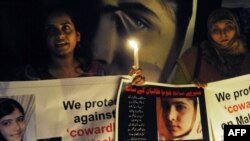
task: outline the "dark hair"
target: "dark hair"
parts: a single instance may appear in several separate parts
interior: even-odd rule
[[[187,97],[187,99],[189,99],[193,101],[193,105],[195,110],[197,110],[197,107],[198,101],[196,97],[190,97],[192,98]],[[163,109],[167,110],[166,109],[166,107],[170,106],[169,105],[165,105],[165,103],[163,101],[164,98],[161,98],[161,102]],[[166,99],[170,99],[172,98],[168,98]]]
[[[77,30],[80,28],[79,21],[80,20],[78,16],[77,15],[77,11],[75,11],[71,5],[67,5],[67,3],[62,3],[62,2],[60,3],[53,4],[51,5],[47,5],[43,7],[42,12],[42,18],[43,24],[44,24],[48,17],[50,15],[57,12],[62,12],[68,15],[69,15],[69,16],[74,24]]]
[[[71,20],[75,27],[76,31],[81,33],[88,34],[83,31],[83,29],[84,25],[81,25],[82,22],[79,15],[80,14],[77,8],[74,8],[75,5],[60,1],[60,2],[44,5],[41,10],[40,13],[39,26],[38,33],[41,33],[38,38],[40,39],[38,44],[35,50],[33,47],[34,53],[30,55],[32,55],[30,62],[35,68],[46,68],[50,61],[50,52],[48,48],[47,49],[46,38],[46,33],[44,29],[44,27],[45,23],[50,15],[54,13],[61,13],[65,14],[70,17]],[[92,59],[92,50],[86,45],[85,44],[85,40],[81,39],[81,40],[77,45],[75,48],[74,53],[74,57],[79,60],[83,61],[84,59],[85,63],[89,64]],[[82,37],[80,38],[84,37],[86,36],[80,36]]]
[[[240,32],[239,25],[237,17],[234,13],[229,10],[225,8],[221,8],[217,9],[211,12],[211,13],[208,18],[207,25],[207,29],[209,34],[210,32],[210,31],[213,25],[217,22],[223,20],[227,20],[231,21],[234,25],[236,29],[236,33],[238,37],[240,36]]]
[[[44,50],[44,54],[45,56],[43,58],[45,62],[45,64],[48,64],[50,60],[49,61],[50,57],[49,48],[48,48],[46,43],[47,33],[44,28],[49,17],[53,16],[54,18],[54,14],[60,14],[67,15],[69,17],[73,24],[75,28],[76,32],[79,32],[78,26],[76,18],[73,13],[71,9],[68,7],[64,5],[52,5],[45,7],[42,13],[42,19],[41,30],[43,34],[42,41],[43,39],[43,44],[42,49]],[[77,49],[76,47],[75,49]],[[75,50],[74,52],[76,52]]]
[[[21,104],[15,100],[10,98],[0,98],[0,119],[7,115],[11,114],[15,109],[18,109],[24,116],[25,114],[24,110]],[[0,141],[4,141],[6,140],[2,135],[0,132]]]

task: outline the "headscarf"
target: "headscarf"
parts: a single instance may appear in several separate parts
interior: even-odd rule
[[[227,78],[233,77],[239,75],[240,69],[242,68],[238,67],[234,67],[236,66],[240,66],[244,59],[245,54],[247,51],[245,43],[240,39],[240,32],[239,25],[237,21],[237,19],[233,13],[226,9],[222,8],[221,8],[214,11],[209,15],[207,23],[208,37],[208,42],[204,42],[201,44],[202,50],[202,54],[205,60],[215,68],[217,69],[219,73]],[[213,25],[217,22],[222,20],[226,20],[231,21],[231,22],[234,26],[236,31],[236,33],[232,40],[228,43],[227,47],[222,46],[212,40],[211,35],[211,29]]]
[[[236,18],[234,14],[228,10],[223,8],[219,8],[221,9],[217,9],[212,12],[209,16],[208,18],[207,25],[208,32],[210,32],[210,30],[215,23],[222,20],[227,20],[231,21],[234,25],[236,29],[236,37],[239,37],[240,35],[239,26]]]
[[[219,53],[226,54],[242,54],[242,49],[240,49],[241,48],[245,48],[244,42],[240,39],[240,30],[238,22],[236,17],[233,13],[228,10],[224,8],[220,8],[215,10],[209,15],[207,23],[208,37],[212,44]],[[233,38],[229,43],[226,48],[213,41],[211,37],[211,32],[212,26],[217,22],[222,20],[227,20],[231,22],[234,25],[236,32],[235,36]],[[235,49],[236,48],[240,48],[238,49],[236,51]]]

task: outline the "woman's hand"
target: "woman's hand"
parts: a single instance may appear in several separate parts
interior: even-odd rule
[[[132,85],[143,85],[144,84],[146,80],[144,76],[142,74],[142,69],[140,68],[136,69],[132,68],[129,72],[128,76],[129,75],[132,76],[133,80],[132,78]]]

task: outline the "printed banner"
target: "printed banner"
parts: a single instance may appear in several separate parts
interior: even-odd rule
[[[0,82],[0,110],[2,113],[2,106],[8,107],[9,98],[11,102],[16,101],[20,104],[22,108],[15,107],[10,114],[14,113],[16,121],[21,125],[18,129],[19,133],[11,137],[20,138],[24,129],[23,141],[46,141],[50,140],[57,141],[95,141],[152,140],[212,140],[219,141],[223,140],[223,129],[224,125],[249,125],[250,119],[249,107],[250,79],[250,75],[246,75],[240,77],[211,83],[204,89],[195,87],[194,85],[175,85],[147,82],[142,86],[135,86],[130,84],[130,80],[121,79],[121,76],[90,77],[86,78],[63,79],[40,81],[12,82]],[[7,120],[5,116],[0,121],[2,127]],[[12,133],[5,132],[4,137]],[[24,117],[26,124],[22,122]]]
[[[224,125],[250,125],[250,110],[249,112],[250,104],[250,75],[246,75],[244,76],[238,77],[221,81],[213,82],[214,83],[209,83],[205,90],[205,95],[207,106],[208,112],[208,116],[211,123],[213,140],[218,141],[222,141],[224,136],[223,132]]]
[[[209,140],[209,135],[208,128],[204,93],[203,89],[195,87],[192,85],[179,85],[181,86],[156,83],[147,83],[142,86],[135,86],[130,84],[129,81],[122,80],[120,86],[117,99],[116,128],[116,140],[123,141],[128,141],[169,140]]]
[[[27,126],[24,137],[24,141],[46,141],[50,140],[57,141],[114,141],[115,119],[115,111],[117,87],[120,82],[120,76],[112,76],[108,77],[94,77],[82,78],[66,79],[54,80],[38,81],[16,82],[0,82],[0,99],[8,98],[17,100],[22,106],[25,112],[25,119],[27,123]]]

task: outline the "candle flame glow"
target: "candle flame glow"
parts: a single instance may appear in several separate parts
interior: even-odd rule
[[[135,40],[128,40],[128,45],[129,43],[130,47],[132,47],[134,51],[134,63],[133,67],[134,69],[138,69],[139,67],[139,61],[138,46],[138,42]]]
[[[133,40],[128,40],[129,45],[133,48],[138,48],[138,44],[137,41]]]

